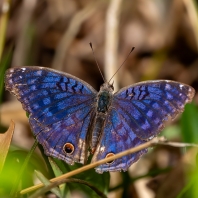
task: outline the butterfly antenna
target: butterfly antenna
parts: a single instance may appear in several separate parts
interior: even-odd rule
[[[94,51],[92,45],[91,41],[89,44],[92,50],[93,55],[98,68],[100,73],[102,77],[104,82],[106,82],[106,81],[102,73],[98,63],[96,59]]]
[[[125,63],[128,58],[135,48],[136,47],[132,47],[131,51],[129,53],[124,61],[117,70],[108,82],[109,84],[112,79],[118,72]]]

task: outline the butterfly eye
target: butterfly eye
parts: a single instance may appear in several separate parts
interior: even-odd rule
[[[112,83],[111,88],[114,92],[114,87]]]
[[[106,156],[106,158],[111,157],[115,155],[114,153],[108,153]],[[115,161],[113,160],[108,162],[107,163],[107,164],[111,164]]]
[[[65,154],[72,154],[74,151],[74,145],[70,143],[66,143],[63,147],[63,150]]]

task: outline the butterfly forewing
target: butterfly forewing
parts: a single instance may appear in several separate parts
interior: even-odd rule
[[[194,89],[187,85],[180,83],[172,81],[164,80],[160,80],[156,81],[148,81],[135,84],[126,88],[121,89],[118,93],[115,94],[114,100],[112,105],[114,105],[120,115],[121,113],[131,128],[137,136],[143,139],[149,139],[152,137],[157,135],[164,127],[164,123],[169,117],[173,119],[177,115],[184,110],[185,104],[191,101],[194,95]]]
[[[56,71],[51,69],[40,67],[25,67],[21,68],[15,68],[7,70],[5,78],[6,89],[15,94],[18,99],[22,104],[24,109],[30,114],[29,119],[32,130],[39,142],[44,147],[45,151],[48,155],[62,159],[71,164],[75,161],[84,163],[87,151],[86,151],[88,143],[86,142],[88,127],[89,127],[91,118],[94,114],[94,106],[97,92],[89,85],[81,80],[71,75]],[[63,147],[66,143],[67,147]],[[71,150],[71,152],[65,152]]]

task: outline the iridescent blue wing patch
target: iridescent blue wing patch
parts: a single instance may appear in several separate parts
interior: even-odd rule
[[[165,121],[169,118],[174,119],[176,115],[183,111],[185,104],[191,101],[195,92],[193,88],[187,85],[173,81],[163,80],[156,81],[149,81],[138,83],[128,87],[126,87],[114,94],[113,100],[109,112],[108,118],[106,121],[103,134],[100,143],[97,148],[92,160],[96,161],[125,150],[139,145],[151,139],[159,133],[164,127]],[[96,171],[100,172],[107,171],[119,171],[123,170],[126,171],[129,166],[140,158],[147,150],[144,150],[121,158],[111,163],[104,164],[96,168]]]
[[[71,75],[53,70],[48,68],[38,67],[24,67],[22,68],[13,68],[6,71],[5,79],[6,89],[14,94],[22,104],[23,108],[30,114],[29,119],[31,128],[39,143],[43,145],[46,154],[66,161],[67,163],[72,164],[76,162],[84,163],[86,160],[88,143],[87,142],[87,134],[90,123],[95,111],[94,106],[97,92],[89,85],[81,80]]]
[[[92,159],[92,162],[94,162],[107,157],[137,146],[143,143],[145,143],[145,140],[140,139],[132,130],[122,114],[118,114],[120,113],[114,108],[113,107],[110,111],[106,121],[103,133],[103,135],[99,144],[96,150]],[[123,170],[126,171],[130,165],[138,160],[143,154],[147,152],[147,149],[145,149],[140,151],[133,154],[127,155],[112,162],[101,165],[98,167],[96,167],[96,171],[100,173],[107,171],[119,171]]]

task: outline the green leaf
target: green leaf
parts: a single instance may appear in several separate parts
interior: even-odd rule
[[[17,179],[15,181],[11,190],[11,193],[10,194],[14,196],[16,194],[19,184],[20,181],[24,173],[25,169],[26,169],[31,158],[38,144],[38,143],[39,142],[35,141],[32,147],[28,153],[28,154],[25,159],[20,169]]]
[[[35,170],[35,173],[41,182],[46,186],[47,186],[52,183],[40,172]],[[54,187],[56,188],[51,189],[51,193],[52,192],[59,197],[62,198],[61,192],[60,191],[58,187]]]
[[[12,189],[14,184],[16,180],[19,176],[21,168],[29,152],[28,151],[18,147],[12,145],[9,150],[3,169],[0,176],[0,198],[1,196],[10,194],[10,190]],[[19,182],[17,183],[20,185],[20,189],[23,189],[33,185],[33,174],[35,169],[36,169],[42,172],[43,174],[48,175],[48,173],[46,169],[46,166],[40,156],[35,153],[34,153],[29,162],[28,165],[24,171],[24,173],[21,177]]]
[[[62,175],[64,173],[59,167],[53,159],[54,158],[48,157],[50,164],[53,170],[54,174],[56,177]]]
[[[57,177],[63,174],[64,173],[61,169],[65,170],[64,169],[63,164],[65,162],[58,160],[59,161],[59,165],[57,164],[53,158],[49,157],[48,158],[50,163],[53,170],[55,176]],[[60,190],[63,197],[64,197],[64,196],[66,193],[65,189],[66,187],[66,182],[65,184],[59,185]]]
[[[76,178],[84,180],[92,184],[102,192],[105,194],[107,194],[109,186],[110,176],[109,172],[106,172],[102,174],[99,174],[95,172],[95,169],[91,169],[91,170],[86,171],[75,176],[74,178]],[[88,187],[86,186],[74,183],[68,183],[68,185],[71,191],[72,190],[79,189],[84,192],[91,197],[99,197],[95,192]]]
[[[177,197],[178,198],[184,198],[188,197],[193,198],[197,198],[198,196],[198,190],[197,186],[198,180],[198,169],[196,166],[196,169],[192,171],[191,169],[191,173],[189,170],[188,173],[185,175],[189,176],[186,178],[188,179],[186,183],[186,185],[181,191]]]
[[[63,161],[61,160],[56,159],[58,158],[50,158],[52,161],[53,159],[53,161],[58,167],[62,173],[63,174],[71,171],[72,170],[71,167],[72,167],[75,169],[79,167],[77,165],[79,164],[73,164],[75,165],[71,166],[67,164]]]
[[[162,131],[161,136],[164,136],[169,140],[180,137],[180,133],[181,135],[180,131],[181,131],[179,126],[177,125],[171,125],[166,127],[164,127],[166,128]]]
[[[73,178],[80,179],[90,183],[93,185],[98,189],[105,194],[107,194],[109,186],[110,176],[109,172],[106,172],[102,174],[99,174],[95,172],[95,169],[91,169],[91,170],[86,171],[79,174],[71,178]],[[73,183],[68,182],[66,187],[65,190],[64,195],[74,190],[79,190],[90,196],[90,197],[99,198],[99,195],[95,194],[97,193],[91,189],[87,186],[80,183]],[[79,168],[83,166],[82,164],[76,163],[73,165],[69,165],[66,163],[64,161],[53,158],[53,160],[59,168],[60,168],[61,172],[66,173],[74,170]]]
[[[184,142],[194,143],[198,143],[198,108],[195,104],[191,103],[192,104],[187,104],[185,107],[185,111],[183,113],[181,118],[181,122],[180,124],[181,126],[182,138]]]

